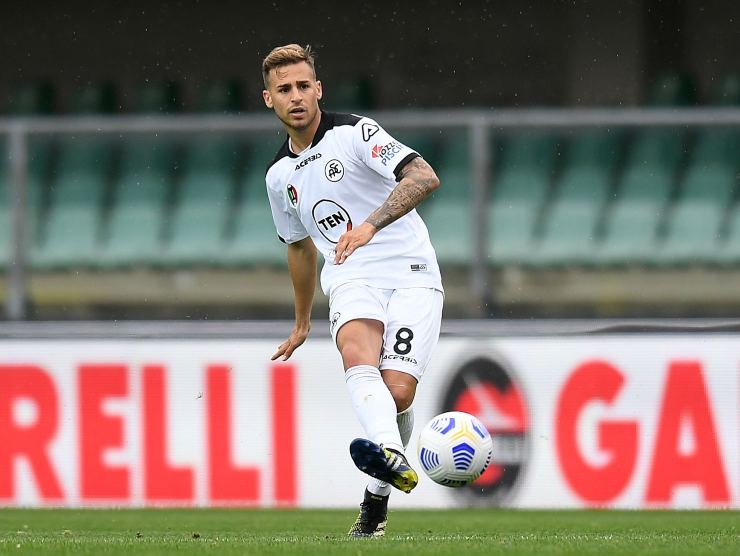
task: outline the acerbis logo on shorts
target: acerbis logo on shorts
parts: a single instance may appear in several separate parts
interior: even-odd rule
[[[343,178],[344,174],[344,169],[341,161],[336,159],[332,159],[326,164],[325,169],[325,176],[329,181],[334,182],[338,182]]]
[[[331,316],[330,327],[331,331],[333,331],[341,315],[341,313],[340,312],[336,312]]]
[[[402,144],[394,140],[384,146],[376,145],[372,148],[372,158],[381,158],[381,162],[385,167],[390,160],[391,160],[402,150]]]
[[[510,498],[523,473],[523,469],[529,457],[529,440],[530,428],[526,395],[516,382],[515,378],[496,357],[480,354],[468,359],[455,371],[441,407],[441,412],[452,411],[463,411],[477,416],[491,434],[493,441],[494,460],[479,479],[455,492],[465,497],[466,503],[499,506],[505,504]]]
[[[385,354],[382,356],[382,360],[397,360],[413,364],[418,366],[418,362],[415,358],[403,355],[393,354]]]

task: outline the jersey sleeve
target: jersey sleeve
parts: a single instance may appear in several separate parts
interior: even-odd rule
[[[417,152],[394,138],[376,122],[369,118],[363,118],[355,127],[353,131],[353,143],[355,154],[364,164],[384,177],[398,181],[399,174],[402,168],[412,159],[420,156]]]
[[[287,190],[279,188],[267,177],[267,191],[273,219],[277,234],[280,240],[287,244],[293,243],[301,240],[305,238],[309,235],[299,218],[297,212],[289,203]]]

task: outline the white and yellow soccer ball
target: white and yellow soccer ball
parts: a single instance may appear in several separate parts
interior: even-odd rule
[[[478,479],[491,462],[493,449],[491,436],[485,426],[474,416],[463,412],[453,411],[440,414],[431,419],[421,432],[418,440],[417,453],[422,469],[436,483],[450,487],[462,487]]]

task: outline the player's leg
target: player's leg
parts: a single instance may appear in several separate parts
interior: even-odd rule
[[[438,341],[441,323],[443,294],[436,290],[423,288],[395,289],[388,306],[386,331],[381,359],[381,374],[396,404],[397,412],[397,424],[405,450],[408,445],[414,425],[413,401],[415,397],[417,385],[426,368]],[[377,495],[388,495],[391,487],[386,483],[375,480],[368,483],[368,492]]]
[[[396,404],[381,375],[378,366],[383,338],[384,324],[378,320],[361,318],[349,321],[340,328],[337,334],[337,346],[342,356],[345,369],[345,379],[353,408],[369,439],[375,443],[390,449],[402,451],[402,443],[396,422]]]
[[[381,361],[381,371],[383,379],[395,402],[397,411],[396,421],[404,448],[408,446],[412,434],[414,423],[413,401],[415,397],[417,384],[424,372],[438,340],[440,328],[443,296],[439,291],[422,289],[418,290],[396,290],[389,303],[387,324]],[[366,489],[359,516],[350,530],[350,535],[357,537],[376,537],[384,535],[387,524],[387,508],[391,487],[390,483],[377,479],[371,479]]]

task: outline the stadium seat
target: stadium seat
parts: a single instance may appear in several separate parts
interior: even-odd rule
[[[175,143],[167,139],[153,138],[144,138],[137,141],[129,140],[124,144],[121,155],[121,173],[113,189],[112,201],[104,234],[105,241],[101,249],[100,264],[108,266],[155,264],[160,258],[163,247],[163,236],[166,211],[176,163]]]
[[[227,221],[232,205],[234,182],[230,175],[220,172],[205,171],[187,173],[177,185],[179,199],[173,208],[171,215],[170,237],[162,258],[162,263],[181,266],[196,265],[212,265],[218,262],[225,239]]]
[[[177,112],[180,106],[180,97],[179,88],[175,82],[163,80],[147,80],[140,84],[137,88],[133,105],[131,108],[131,112],[146,114],[165,114]]]
[[[736,106],[740,105],[740,73],[731,73],[724,76],[719,80],[718,85],[714,92],[711,100],[713,105]]]
[[[242,89],[240,82],[236,80],[221,79],[208,82],[200,93],[197,108],[198,112],[219,113],[235,113],[243,110],[244,106],[244,101]]]
[[[665,239],[656,254],[658,263],[669,265],[703,264],[713,262],[720,247],[720,240],[726,211],[732,200],[737,182],[737,173],[735,169],[723,166],[694,166],[689,169],[683,181],[681,195],[669,216]]]
[[[652,106],[658,106],[662,107],[673,106],[682,106],[691,105],[696,103],[696,86],[692,77],[688,74],[676,72],[665,72],[658,76],[652,85],[648,96],[647,103]]]
[[[7,99],[6,112],[10,115],[14,116],[31,115],[43,115],[52,113],[54,108],[54,89],[50,82],[25,82],[16,84],[8,95]]]
[[[473,223],[472,216],[471,180],[469,158],[469,144],[464,136],[449,135],[442,146],[439,168],[437,173],[442,185],[422,206],[422,215],[428,227],[431,239],[441,265],[466,265],[471,264],[473,255],[472,232]]]
[[[504,141],[503,150],[493,161],[495,174],[490,202],[488,208],[488,247],[489,263],[495,265],[522,264],[528,262],[531,254],[535,231],[554,174],[558,151],[557,139],[549,134],[525,132],[510,137]]]
[[[353,112],[373,109],[376,105],[373,82],[370,78],[357,76],[359,77],[347,77],[338,79],[331,88],[324,90],[325,97],[324,102],[326,106],[330,111],[346,112]]]
[[[612,188],[616,163],[620,155],[621,143],[621,134],[606,130],[596,130],[580,133],[567,141],[566,164],[562,173],[554,182],[554,193],[544,217],[541,236],[534,249],[531,262],[537,265],[585,265],[593,263],[600,220]]]
[[[51,181],[47,214],[42,228],[40,241],[33,246],[30,260],[38,268],[49,268],[66,266],[91,265],[96,263],[101,213],[112,166],[113,152],[109,143],[99,138],[85,137],[66,141],[59,149],[56,171]]]
[[[664,220],[673,187],[673,174],[661,166],[649,166],[641,165],[628,168],[620,178],[616,195],[610,203],[605,217],[603,238],[595,252],[596,262],[608,265],[648,264],[653,258],[660,227]]]
[[[128,173],[118,180],[116,188],[116,198],[109,217],[104,235],[105,239],[100,252],[99,262],[101,266],[120,267],[139,265],[155,265],[160,259],[163,249],[163,233],[166,214],[166,203],[171,181],[169,175],[153,171],[140,174]]]
[[[71,101],[70,112],[81,115],[84,114],[110,114],[118,111],[116,92],[114,85],[109,82],[87,82],[76,90],[72,97]]]
[[[51,146],[49,140],[43,137],[33,137],[29,142],[26,204],[29,211],[27,221],[28,245],[32,244],[36,236],[42,209],[44,191],[49,172],[51,156]],[[12,204],[10,198],[10,174],[11,170],[6,143],[0,141],[0,187],[5,188],[3,194],[7,203],[6,207],[9,212]]]
[[[740,203],[736,203],[730,212],[727,223],[727,233],[724,241],[719,244],[716,250],[713,254],[713,262],[725,265],[736,266],[740,263]]]
[[[286,246],[279,241],[272,218],[272,214],[266,190],[265,175],[266,168],[278,151],[280,143],[271,141],[259,142],[255,140],[250,145],[248,158],[241,184],[240,202],[236,211],[233,224],[233,231],[222,253],[222,261],[228,265],[247,266],[286,266]]]

